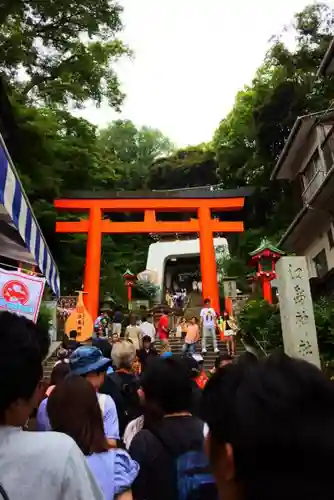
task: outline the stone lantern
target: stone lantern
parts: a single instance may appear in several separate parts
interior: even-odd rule
[[[281,257],[285,255],[285,252],[272,245],[268,239],[264,238],[261,243],[260,246],[250,253],[250,261],[248,265],[255,266],[255,272],[252,276],[252,281],[261,283],[264,301],[265,299],[269,304],[273,304],[272,297],[271,281],[276,278],[276,274],[275,267],[276,263]]]
[[[137,275],[133,274],[128,268],[125,273],[123,275],[124,282],[127,289],[128,307],[128,308],[131,312],[132,309],[132,289],[137,279]]]

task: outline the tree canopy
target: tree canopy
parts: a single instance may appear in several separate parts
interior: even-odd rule
[[[154,161],[163,155],[168,155],[173,151],[174,147],[171,141],[158,130],[145,126],[137,128],[130,120],[117,120],[104,129],[100,131],[99,138],[99,144],[106,154],[115,161],[115,171],[118,189],[142,189],[147,187],[151,167]]]
[[[82,105],[88,98],[100,105],[103,98],[107,99],[111,106],[118,109],[123,99],[118,78],[111,64],[129,51],[116,36],[122,29],[121,15],[122,9],[114,0],[45,0],[2,0],[0,12],[0,69],[5,76],[8,83],[25,102],[27,98],[32,101],[60,105]]]

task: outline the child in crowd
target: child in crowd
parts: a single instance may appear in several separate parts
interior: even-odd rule
[[[196,350],[196,345],[200,338],[199,329],[197,322],[197,318],[193,316],[187,325],[187,332],[185,338],[185,340],[182,351],[183,351],[183,354],[189,354],[191,355],[195,354]]]

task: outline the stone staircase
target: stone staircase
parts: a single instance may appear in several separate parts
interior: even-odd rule
[[[203,355],[204,361],[204,369],[207,371],[214,366],[215,360],[218,354],[213,352],[213,348],[208,343],[207,353]],[[182,347],[184,343],[183,339],[175,337],[170,337],[169,342],[171,349],[174,354],[182,354]],[[226,343],[217,338],[217,344],[221,354],[227,353],[226,347]],[[236,355],[238,356],[244,352],[245,352],[245,348],[241,342],[237,342],[236,351]],[[197,345],[196,354],[201,354],[201,341]],[[156,342],[158,350],[159,352],[159,344],[160,343]]]
[[[188,319],[195,316],[199,319],[201,308],[202,310],[203,304],[203,300],[201,294],[197,292],[191,292],[188,304],[185,310],[184,311],[184,316]]]
[[[45,381],[49,381],[52,370],[57,360],[57,353],[60,346],[61,342],[52,342],[50,348],[49,353],[48,355],[44,361],[43,366],[43,377]]]

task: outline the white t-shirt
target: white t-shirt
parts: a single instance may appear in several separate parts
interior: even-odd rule
[[[155,340],[156,331],[154,325],[151,323],[147,321],[141,323],[140,327],[140,334],[142,339],[145,335],[148,335],[153,343]]]
[[[93,476],[88,466],[86,459],[74,441],[67,435],[55,432],[32,432],[24,431],[19,428],[2,426],[0,430],[0,482],[10,499],[21,500],[104,500],[104,497]]]
[[[205,327],[213,327],[215,323],[216,314],[213,308],[206,308],[208,307],[201,309],[200,315],[202,319],[203,325]]]

